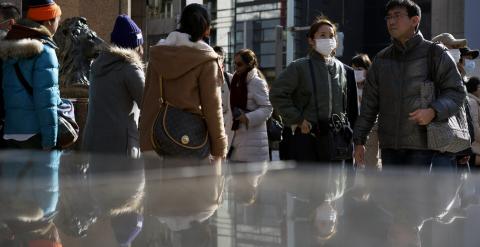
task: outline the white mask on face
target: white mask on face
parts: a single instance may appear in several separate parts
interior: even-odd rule
[[[324,56],[330,56],[337,45],[336,40],[332,38],[333,39],[315,39],[315,49],[316,51]]]
[[[5,30],[0,29],[0,40],[2,40],[6,37],[8,32]]]
[[[365,81],[366,78],[365,75],[366,70],[362,69],[360,70],[354,70],[355,81],[357,82],[361,82]]]
[[[461,57],[461,53],[459,49],[451,49],[448,51],[450,55],[451,55],[455,62],[456,63],[458,63],[459,62]]]
[[[8,32],[8,30],[0,29],[0,40],[4,39],[6,36]],[[10,21],[10,19],[6,19],[8,20],[1,21],[0,24],[1,25],[2,25]]]
[[[464,65],[465,72],[469,75],[472,75],[475,71],[476,66],[476,62],[474,60],[466,59],[464,61],[465,64]]]

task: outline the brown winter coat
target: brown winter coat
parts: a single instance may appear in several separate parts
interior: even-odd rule
[[[151,141],[151,130],[160,107],[159,99],[160,91],[159,87],[160,83],[160,77],[163,77],[164,91],[164,99],[172,105],[189,112],[203,115],[206,121],[209,134],[212,156],[226,156],[227,150],[227,140],[223,123],[223,118],[220,88],[223,82],[223,76],[218,61],[218,55],[211,49],[199,49],[198,47],[176,46],[155,46],[150,49],[150,60],[147,72],[143,104],[141,108],[141,114],[139,126],[140,136],[140,144],[142,152],[154,150]]]

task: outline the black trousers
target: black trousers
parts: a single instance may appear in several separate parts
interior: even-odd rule
[[[318,162],[330,164],[338,162],[330,162],[328,151],[328,135],[316,137],[310,134],[302,134],[300,128],[296,128],[295,132],[296,133],[292,134],[291,128],[286,127],[288,128],[284,128],[282,135],[283,138],[281,142],[279,147],[280,157],[281,160],[292,160],[300,162]]]
[[[23,149],[38,150],[42,150],[42,141],[40,133],[35,135],[26,141],[6,140],[7,149]]]

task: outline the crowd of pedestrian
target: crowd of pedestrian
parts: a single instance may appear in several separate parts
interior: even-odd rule
[[[119,154],[135,157],[143,155],[159,155],[165,158],[208,158],[217,162],[227,159],[233,162],[262,162],[272,160],[272,128],[282,128],[278,146],[280,159],[319,163],[350,163],[371,168],[405,166],[436,167],[478,166],[480,151],[478,137],[480,132],[479,107],[479,79],[472,76],[479,51],[468,48],[466,39],[457,39],[451,34],[443,33],[429,41],[420,33],[421,8],[411,0],[390,0],[386,6],[385,19],[392,43],[371,60],[367,54],[359,53],[346,64],[337,59],[337,25],[326,17],[317,17],[309,28],[306,40],[310,49],[306,56],[290,63],[273,81],[267,82],[255,53],[249,49],[239,50],[232,56],[235,70],[229,73],[225,64],[226,54],[221,47],[211,47],[208,41],[212,23],[207,9],[199,4],[190,4],[183,9],[178,28],[149,49],[148,63],[142,62],[144,41],[141,30],[128,15],[120,15],[116,19],[109,44],[102,47],[91,67],[88,114],[80,148],[84,152]],[[59,147],[60,125],[59,110],[62,104],[59,87],[59,66],[55,52],[57,48],[52,38],[60,24],[61,7],[51,0],[40,0],[29,3],[25,18],[13,4],[2,3],[0,11],[0,54],[2,65],[2,129],[1,148],[52,150]],[[468,140],[459,139],[457,147],[437,146],[439,137],[432,134],[438,125],[450,128],[449,122],[455,118],[462,127],[462,112],[466,116]],[[273,117],[282,125],[271,125]]]

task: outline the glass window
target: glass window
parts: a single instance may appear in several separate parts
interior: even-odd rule
[[[242,21],[258,19],[260,18],[260,13],[258,12],[252,12],[254,13],[250,13],[238,14],[237,17],[237,21]]]
[[[260,57],[260,67],[264,68],[268,68],[275,67],[275,55],[263,55],[261,56]]]
[[[261,53],[264,54],[275,54],[275,43],[273,42],[263,42],[265,43],[261,43],[260,48],[261,46]]]
[[[266,41],[275,41],[276,37],[275,33],[275,29],[264,29],[263,32],[263,40]]]
[[[274,19],[272,20],[262,20],[261,23],[261,27],[264,28],[273,28],[277,26],[278,25],[280,25],[280,20],[278,19]]]
[[[236,35],[236,43],[243,43],[243,38],[244,40],[243,34],[245,33],[241,32],[237,32]]]
[[[261,12],[261,19],[266,19],[279,18],[280,16],[280,10],[270,10],[272,11],[267,11]]]

